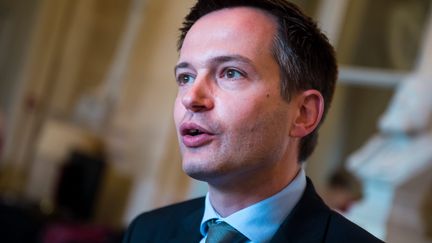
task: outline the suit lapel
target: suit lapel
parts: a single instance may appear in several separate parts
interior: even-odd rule
[[[202,206],[190,214],[182,220],[179,226],[168,242],[188,242],[192,243],[194,242],[198,242],[201,240],[202,236],[199,230],[200,228],[200,224],[203,216],[204,208],[204,203],[202,203]]]
[[[316,193],[312,183],[308,177],[307,179],[307,186],[300,200],[292,211],[282,224],[270,242],[272,243],[285,242],[283,243],[289,242],[293,243],[296,242],[306,243],[311,242],[323,242],[330,215],[330,210]]]
[[[311,181],[307,177],[307,186],[300,200],[292,211],[282,224],[270,242],[273,243],[284,243],[288,242],[293,243],[300,243],[323,242],[325,237],[327,227],[330,215],[330,211],[316,192]],[[201,221],[204,211],[204,201],[199,208],[181,220],[180,224],[170,238],[168,242],[199,242],[202,237],[199,231]]]

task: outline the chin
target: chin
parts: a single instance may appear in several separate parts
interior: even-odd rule
[[[229,183],[235,178],[239,171],[234,167],[230,166],[225,163],[219,163],[219,164],[214,161],[189,161],[183,164],[183,171],[190,177],[197,180],[201,181],[206,182],[213,185],[221,185]]]
[[[189,161],[187,162],[183,162],[183,171],[190,177],[194,179],[207,182],[213,178],[215,178],[219,177],[223,175],[223,171],[219,170],[216,168],[211,167],[206,163],[210,163],[214,165],[214,163],[208,162]]]
[[[203,165],[199,163],[195,162],[183,162],[183,171],[190,177],[199,180],[205,180],[207,174],[209,174],[209,173]]]

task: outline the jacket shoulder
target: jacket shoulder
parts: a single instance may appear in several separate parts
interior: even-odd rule
[[[378,243],[383,242],[359,226],[347,219],[343,216],[336,212],[331,210],[325,242],[341,242],[362,243],[366,242],[371,243]]]
[[[178,203],[167,206],[160,208],[147,212],[145,212],[137,216],[134,220],[140,223],[145,223],[143,222],[150,221],[153,225],[156,219],[158,221],[163,221],[168,218],[170,219],[175,218],[182,218],[199,208],[204,206],[204,198],[202,197]]]
[[[123,243],[136,242],[154,242],[154,238],[156,239],[176,229],[178,222],[204,207],[204,199],[203,197],[167,206],[143,213],[137,216],[130,224],[124,236]]]

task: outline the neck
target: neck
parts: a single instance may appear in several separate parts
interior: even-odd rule
[[[256,174],[249,176],[246,175],[242,176],[236,175],[234,180],[224,180],[224,183],[209,182],[209,192],[211,204],[214,208],[222,217],[226,217],[240,210],[272,196],[279,192],[292,182],[299,172],[301,167],[299,163],[295,161],[295,166],[291,166],[291,168],[283,168],[275,167],[270,169],[270,171],[261,171],[264,173]]]

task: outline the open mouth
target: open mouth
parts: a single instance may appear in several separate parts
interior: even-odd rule
[[[196,124],[192,123],[186,123],[182,125],[181,124],[180,131],[181,135],[184,136],[194,136],[192,137],[198,136],[204,134],[212,135],[213,134]]]
[[[186,135],[193,136],[197,136],[205,133],[198,129],[189,129],[186,131]]]
[[[199,147],[207,144],[211,142],[214,136],[213,137],[214,134],[194,123],[185,123],[180,126],[180,133],[182,138],[182,142],[188,147]]]

